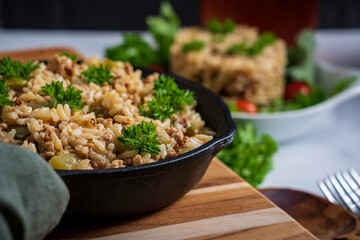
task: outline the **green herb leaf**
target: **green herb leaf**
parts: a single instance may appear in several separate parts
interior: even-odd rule
[[[63,85],[63,82],[59,81],[52,81],[50,85],[46,83],[46,85],[41,87],[42,94],[40,95],[45,96],[50,96],[53,100],[53,106],[51,107],[55,108],[59,104],[63,105],[67,104],[72,108],[77,109],[81,109],[83,105],[81,95],[82,91],[79,90],[75,88],[71,85],[67,87],[65,92]]]
[[[297,110],[315,105],[320,103],[326,100],[327,98],[325,91],[321,88],[313,86],[311,90],[310,94],[306,95],[300,94],[300,93],[296,95],[294,99],[290,100],[277,99],[272,102],[269,106],[265,107],[259,109],[259,112],[275,112],[288,111]]]
[[[72,53],[63,52],[58,54],[60,56],[65,56],[71,59],[72,59],[73,62],[76,62],[77,58],[78,58],[76,54]]]
[[[10,78],[10,77],[23,79],[28,80],[30,75],[33,71],[39,67],[39,65],[35,64],[31,61],[29,61],[25,64],[24,64],[19,61],[12,61],[10,57],[5,58],[4,56],[3,58],[0,62],[0,75],[1,75],[5,78]]]
[[[156,53],[158,57],[158,63],[163,66],[168,67],[169,65],[170,48],[180,27],[180,21],[169,2],[162,2],[160,6],[160,14],[157,16],[151,16],[146,18],[146,22],[148,26],[149,31],[154,38],[157,44],[157,51]]]
[[[357,78],[356,76],[352,76],[344,78],[340,80],[339,81],[336,85],[335,85],[330,94],[330,97],[336,95],[341,92],[347,89],[356,82]]]
[[[269,106],[260,108],[258,112],[268,112],[270,113],[275,112],[279,112],[297,110],[312,106],[318,104],[335,95],[343,91],[351,86],[358,78],[354,76],[350,76],[352,77],[347,77],[340,80],[338,82],[330,92],[329,94],[326,94],[325,90],[319,87],[312,86],[310,94],[306,95],[301,94],[297,94],[294,99],[290,100],[278,99],[274,100]]]
[[[267,32],[263,33],[259,37],[252,46],[249,46],[245,41],[239,44],[234,44],[228,49],[226,53],[230,55],[235,54],[242,54],[251,57],[255,56],[261,53],[265,48],[267,46],[275,42],[276,41],[276,37],[273,33]]]
[[[161,95],[156,97],[152,100],[151,101],[147,101],[146,106],[147,104],[147,108],[145,108],[141,105],[139,105],[139,111],[141,114],[143,116],[155,119],[162,121],[166,119],[170,119],[174,113],[175,114],[177,112],[173,107],[172,101],[171,103],[172,98],[168,96],[163,96]]]
[[[314,85],[315,72],[314,55],[315,47],[314,32],[304,31],[298,35],[297,42],[297,48],[288,48],[288,60],[287,73],[286,71],[287,76],[290,80],[303,81],[310,85]]]
[[[223,23],[221,23],[217,20],[216,19],[212,19],[208,22],[207,26],[208,30],[215,34],[225,34],[233,32],[235,29],[235,23],[230,19],[225,20]]]
[[[245,43],[247,42],[243,42],[238,44],[234,44],[227,50],[226,54],[231,55],[238,54],[249,55],[250,50],[249,52],[250,47]]]
[[[111,80],[113,77],[109,68],[106,64],[105,68],[101,63],[99,67],[93,66],[95,65],[90,66],[87,70],[82,72],[82,73],[86,80],[87,78],[88,83],[93,82],[100,86],[103,86],[106,81],[108,84],[112,84]]]
[[[157,156],[160,152],[158,145],[160,145],[160,142],[156,141],[158,135],[156,131],[157,126],[152,122],[147,122],[143,121],[136,125],[128,127],[129,128],[124,128],[123,133],[122,131],[123,136],[117,137],[117,140],[121,142],[125,146],[129,146],[134,147],[134,151],[140,154],[146,152]]]
[[[13,106],[13,104],[11,100],[9,98],[9,89],[6,85],[5,79],[1,79],[0,82],[0,106]]]
[[[237,112],[237,108],[235,103],[236,102],[232,100],[228,102],[227,105],[230,111],[233,112]]]
[[[276,153],[278,146],[274,139],[270,136],[266,134],[259,135],[255,128],[250,124],[242,125],[238,124],[234,141],[217,154],[217,157],[227,165],[245,180],[255,187],[259,186],[264,181],[265,177],[273,167],[273,161],[272,156]]]
[[[183,45],[182,46],[182,52],[198,51],[202,50],[205,46],[204,42],[195,40],[193,41],[188,42]]]
[[[140,105],[139,108],[140,113],[144,116],[163,121],[165,119],[171,118],[173,114],[183,109],[183,105],[190,105],[194,103],[194,93],[188,90],[179,89],[173,78],[164,75],[160,75],[159,79],[154,82],[154,87],[153,91],[155,96],[153,100],[146,102],[147,109]]]
[[[156,63],[156,53],[146,41],[138,34],[124,34],[123,38],[123,42],[122,44],[107,48],[105,53],[106,57],[112,60],[125,62],[127,61],[136,66],[141,67],[146,67],[152,64]]]

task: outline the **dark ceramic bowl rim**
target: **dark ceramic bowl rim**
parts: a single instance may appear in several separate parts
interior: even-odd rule
[[[231,141],[236,131],[236,126],[232,118],[229,110],[227,106],[220,97],[211,91],[199,84],[174,74],[168,73],[167,72],[163,74],[173,77],[177,81],[181,82],[188,86],[189,85],[195,88],[199,89],[199,91],[207,92],[212,97],[219,103],[223,111],[225,121],[228,125],[228,129],[224,133],[219,136],[215,137],[210,141],[199,147],[186,153],[174,157],[151,163],[144,164],[126,167],[120,168],[99,169],[89,170],[55,170],[61,176],[66,176],[82,174],[100,174],[123,173],[127,173],[146,169],[150,169],[169,164],[176,163],[194,156],[199,155],[216,147],[216,145],[227,140]],[[157,72],[149,69],[137,67],[136,69]]]

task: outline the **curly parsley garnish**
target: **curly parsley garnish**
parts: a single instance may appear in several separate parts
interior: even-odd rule
[[[53,106],[51,107],[55,108],[59,104],[63,105],[67,104],[72,108],[77,109],[81,109],[83,105],[81,95],[82,91],[79,90],[75,88],[71,85],[66,88],[64,91],[63,82],[59,81],[52,81],[50,85],[46,83],[46,85],[41,87],[42,94],[40,95],[45,96],[50,96],[53,100]]]
[[[182,52],[199,51],[205,47],[205,46],[204,42],[196,40],[192,41],[186,43],[182,45]]]
[[[31,61],[29,61],[25,64],[20,62],[21,61],[12,61],[10,57],[3,57],[3,58],[0,62],[0,75],[1,75],[5,78],[18,78],[28,80],[30,75],[33,71],[39,67],[39,65],[35,64]]]
[[[233,170],[245,180],[255,187],[259,186],[264,181],[265,177],[273,167],[273,156],[277,151],[278,145],[274,139],[268,134],[261,134],[249,123],[243,125],[237,124],[237,131],[234,140],[220,152],[218,153],[217,157]]]
[[[63,52],[58,54],[60,56],[65,56],[71,59],[75,62],[77,59],[78,58],[76,54],[72,53]]]
[[[250,46],[245,42],[245,41],[239,44],[234,44],[228,49],[226,53],[230,55],[236,54],[240,54],[245,55],[251,57],[255,56],[261,53],[265,47],[271,44],[276,41],[276,36],[272,33],[268,32],[264,32],[266,33],[261,34],[254,44]]]
[[[0,82],[0,106],[13,106],[13,104],[11,100],[9,99],[9,95],[8,93],[9,89],[6,85],[5,79],[1,79]]]
[[[157,156],[160,152],[158,145],[160,145],[160,142],[156,141],[158,135],[156,131],[157,126],[152,122],[148,122],[142,121],[141,123],[126,128],[122,131],[123,136],[117,137],[117,140],[121,142],[125,146],[129,146],[134,147],[134,151],[141,155],[142,152],[146,152]]]
[[[159,79],[154,82],[154,86],[153,90],[155,95],[154,99],[146,103],[147,107],[148,108],[144,108],[141,104],[139,107],[140,113],[144,116],[163,121],[165,119],[171,118],[173,114],[183,109],[183,105],[190,105],[194,103],[194,93],[188,90],[179,89],[173,78],[164,75],[160,75]]]
[[[87,70],[82,72],[82,73],[86,79],[87,79],[88,83],[93,82],[100,86],[103,86],[105,82],[109,84],[112,84],[111,78],[112,80],[113,76],[110,70],[108,65],[107,65],[104,67],[101,63],[99,67],[93,66],[95,65],[90,66]]]
[[[221,23],[217,20],[216,19],[212,19],[208,22],[207,26],[208,30],[215,34],[227,34],[233,32],[235,29],[235,23],[230,19],[225,20],[223,23]]]

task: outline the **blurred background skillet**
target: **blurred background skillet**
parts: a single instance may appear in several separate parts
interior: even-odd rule
[[[195,92],[197,103],[197,110],[206,122],[209,127],[216,131],[216,135],[213,140],[194,150],[176,157],[153,163],[122,168],[114,169],[102,169],[89,171],[83,170],[56,170],[62,178],[69,189],[71,198],[66,212],[76,214],[98,216],[117,216],[137,214],[157,209],[168,205],[189,191],[201,178],[205,172],[212,158],[223,148],[233,140],[236,128],[229,111],[224,102],[216,95],[200,85],[171,74],[180,88],[185,88]],[[145,76],[153,72],[152,70],[146,69],[141,69]]]
[[[316,105],[298,110],[284,112],[268,113],[258,113],[253,115],[241,112],[233,112],[232,116],[236,122],[244,123],[245,122],[251,122],[260,132],[269,134],[276,140],[280,142],[284,142],[288,140],[292,140],[307,134],[316,129],[329,115],[333,109],[348,100],[360,95],[360,83],[359,79],[360,75],[360,71],[353,68],[336,66],[325,62],[318,62],[316,67],[316,79],[317,85],[323,88],[328,94],[338,82],[338,81],[347,77],[354,76],[357,78],[355,83],[351,87],[336,95]]]

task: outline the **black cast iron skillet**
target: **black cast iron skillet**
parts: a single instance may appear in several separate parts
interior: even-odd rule
[[[212,158],[223,148],[233,140],[236,128],[229,111],[227,107],[221,99],[213,93],[200,85],[175,75],[163,73],[173,77],[180,88],[187,89],[195,92],[198,105],[196,109],[205,121],[207,126],[216,132],[214,139],[194,150],[179,156],[156,162],[147,164],[114,169],[84,170],[57,170],[57,173],[62,177],[70,192],[70,201],[67,208],[67,212],[80,215],[103,216],[121,216],[137,214],[165,207],[188,192],[201,178],[205,172]],[[154,72],[148,69],[141,69],[143,72],[143,77]]]

